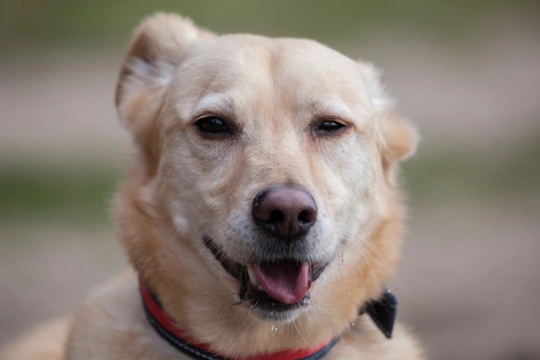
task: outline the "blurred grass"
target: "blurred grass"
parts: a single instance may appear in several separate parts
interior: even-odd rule
[[[464,201],[484,203],[487,207],[494,202],[499,202],[514,198],[528,198],[538,200],[540,196],[540,168],[537,163],[540,156],[540,141],[535,141],[524,147],[491,156],[459,153],[430,151],[417,159],[413,159],[404,164],[403,179],[411,201],[416,205],[420,205],[424,203],[452,205],[463,205]]]
[[[61,164],[56,163],[51,164],[14,163],[0,167],[0,227],[37,226],[53,227],[58,226],[90,227],[95,226],[101,226],[108,223],[108,211],[110,200],[121,174],[120,170],[111,165]]]
[[[110,199],[121,176],[121,171],[111,164],[89,165],[82,163],[46,164],[14,163],[0,168],[0,227],[20,226],[26,224],[48,226],[74,226],[79,227],[110,226],[108,211]],[[534,166],[540,157],[540,141],[536,144],[520,151],[514,151],[505,156],[492,159],[476,158],[468,154],[434,153],[411,160],[405,164],[403,171],[404,183],[410,200],[415,207],[423,204],[459,205],[463,206],[463,201],[480,202],[487,206],[491,203],[524,196],[533,197],[540,195],[540,167]]]
[[[437,41],[457,39],[461,42],[471,41],[484,19],[502,14],[509,18],[518,13],[539,13],[540,2],[533,0],[508,1],[500,0],[481,0],[477,1],[455,0],[407,0],[362,1],[346,0],[331,2],[322,0],[270,1],[254,0],[208,1],[182,0],[131,1],[127,4],[123,2],[99,0],[87,1],[49,0],[0,1],[0,52],[13,53],[10,49],[23,47],[32,48],[45,48],[50,45],[86,48],[90,46],[116,46],[123,43],[131,30],[143,17],[158,11],[173,11],[194,18],[198,24],[218,32],[254,32],[277,36],[315,37],[322,41],[332,41],[334,46],[336,38],[343,42],[358,41],[368,42],[374,28],[380,31],[396,34],[407,32],[424,37],[431,37]]]

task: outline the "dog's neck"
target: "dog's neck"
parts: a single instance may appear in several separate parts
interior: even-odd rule
[[[144,311],[149,322],[159,335],[164,339],[172,346],[183,353],[195,359],[208,360],[224,360],[227,358],[213,352],[211,346],[207,344],[198,343],[187,334],[167,315],[162,307],[158,298],[141,282],[139,286]],[[395,319],[397,303],[397,299],[386,289],[378,300],[369,300],[360,308],[359,315],[367,313],[387,338],[391,338],[393,326]],[[339,341],[339,334],[328,341],[317,346],[293,350],[283,350],[277,352],[243,358],[245,360],[315,360],[322,359],[333,347]]]
[[[178,350],[195,359],[206,360],[225,360],[226,358],[213,352],[210,345],[199,343],[189,337],[165,312],[161,306],[159,299],[142,284],[139,287],[143,304],[143,308],[150,323],[159,335],[167,341],[172,346]],[[340,338],[337,336],[328,341],[315,347],[306,348],[295,350],[285,350],[273,353],[243,358],[245,360],[313,360],[322,359],[333,347]]]

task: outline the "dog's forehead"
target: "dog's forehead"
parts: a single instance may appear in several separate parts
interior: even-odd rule
[[[274,71],[282,71],[291,68],[301,68],[323,74],[329,72],[336,73],[353,71],[357,63],[342,54],[314,40],[290,38],[272,38],[254,35],[225,35],[211,39],[202,41],[195,45],[191,55],[196,58],[200,65],[212,65],[218,63],[232,67],[241,67],[248,71],[258,65]]]
[[[172,85],[175,89],[178,110],[184,112],[191,108],[190,114],[183,114],[188,116],[207,105],[218,106],[233,109],[235,104],[242,109],[260,108],[264,105],[282,106],[326,107],[337,112],[346,113],[354,106],[369,104],[367,89],[360,71],[360,65],[349,58],[321,44],[311,40],[283,38],[271,38],[248,35],[226,35],[196,45],[184,63],[179,67]]]

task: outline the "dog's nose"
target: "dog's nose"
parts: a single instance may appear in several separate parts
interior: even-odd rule
[[[253,201],[252,212],[253,217],[257,225],[270,233],[280,240],[287,242],[292,242],[302,237],[316,221],[317,215],[317,206],[312,196],[304,190],[293,186],[281,186],[270,188],[262,191],[256,195]]]

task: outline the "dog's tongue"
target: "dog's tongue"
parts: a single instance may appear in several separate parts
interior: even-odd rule
[[[253,271],[259,284],[268,295],[277,301],[288,304],[293,304],[303,299],[307,292],[309,285],[309,267],[308,263],[301,263],[289,261],[282,261],[280,262],[265,263],[257,265],[253,265]]]

